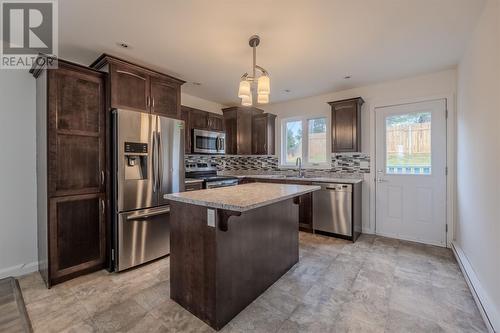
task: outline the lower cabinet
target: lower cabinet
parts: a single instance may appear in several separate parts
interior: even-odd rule
[[[186,183],[185,186],[185,190],[186,192],[190,191],[194,191],[203,189],[203,183],[201,182],[198,182],[194,183]]]
[[[60,197],[49,199],[49,206],[48,223],[49,263],[50,279],[53,284],[58,283],[83,273],[102,268],[105,261],[105,208],[105,194],[92,194]]]
[[[309,232],[313,232],[313,218],[312,211],[313,193],[308,193],[299,197],[299,230]],[[298,182],[293,180],[279,179],[252,178],[251,178],[244,178],[240,180],[239,184],[243,184],[255,182],[268,183],[293,184],[308,185],[312,184],[309,182],[300,181]]]

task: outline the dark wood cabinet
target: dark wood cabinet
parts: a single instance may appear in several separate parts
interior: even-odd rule
[[[252,131],[252,154],[257,155],[275,155],[275,125],[276,115],[267,113],[263,114],[258,114],[253,116]]]
[[[208,113],[207,123],[210,130],[219,131],[223,131],[224,129],[224,123],[223,116],[218,114],[210,113]]]
[[[139,111],[148,112],[149,105],[148,102],[148,98],[150,94],[150,78],[148,74],[134,66],[123,63],[111,63],[109,66],[110,82],[111,92],[110,90],[111,103],[111,107],[116,108],[124,108]]]
[[[105,74],[70,62],[59,60],[57,69],[48,69],[41,67],[35,67],[30,71],[36,77],[37,101],[37,199],[39,269],[47,287],[85,273],[103,268],[106,261],[106,178],[107,171],[106,154],[106,115]]]
[[[124,108],[142,112],[146,112],[173,118],[181,119],[180,98],[181,100],[180,89],[183,81],[165,74],[129,62],[106,54],[103,54],[89,66],[95,69],[109,73],[109,88],[110,100],[109,107],[114,108]]]
[[[332,109],[332,120],[331,124],[332,136],[332,152],[357,152],[361,151],[361,107],[364,102],[362,98],[358,97],[339,101],[329,102]]]
[[[194,191],[203,189],[203,183],[201,182],[198,182],[194,183],[186,183],[185,186],[185,190],[186,192],[190,191]]]
[[[151,112],[158,115],[173,118],[180,118],[180,85],[164,78],[153,76],[151,79]]]
[[[58,197],[49,199],[49,246],[50,278],[52,285],[83,273],[101,268],[105,260],[105,213],[104,194],[97,193],[84,195]]]
[[[299,230],[309,232],[313,232],[313,217],[312,213],[313,197],[313,193],[307,193],[299,197]],[[267,183],[290,184],[311,185],[311,182],[282,179],[258,178],[245,177],[239,181],[239,184],[244,184],[256,182]]]
[[[184,106],[181,106],[181,120],[183,120],[185,124],[185,132],[184,130],[185,136],[185,153],[190,155],[191,151],[191,141],[192,133],[190,125],[190,109]]]
[[[252,107],[231,107],[223,109],[224,121],[224,126],[226,134],[226,154],[248,155],[252,154],[252,131],[253,117],[256,115],[263,114],[265,111]]]
[[[186,130],[185,131],[185,152],[189,154],[192,149],[192,129],[199,129],[213,131],[224,131],[224,124],[222,115],[201,110],[185,106],[181,106],[181,119],[185,121]]]

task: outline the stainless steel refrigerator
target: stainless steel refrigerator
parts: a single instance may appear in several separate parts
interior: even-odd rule
[[[170,244],[169,206],[168,201],[163,198],[164,194],[184,191],[184,121],[129,110],[117,109],[112,111],[112,149],[114,177],[113,186],[113,243],[111,251],[112,267],[115,271],[121,271],[129,268],[169,254]]]

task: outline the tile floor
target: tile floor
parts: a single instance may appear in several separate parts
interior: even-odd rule
[[[354,244],[346,241],[310,234],[300,233],[300,262],[221,330],[221,332],[447,332],[487,332],[486,328],[451,251],[446,249],[368,235],[364,235]],[[35,332],[214,332],[211,328],[169,299],[169,259],[166,258],[134,270],[118,274],[112,274],[102,271],[66,282],[46,290],[37,272],[19,279],[27,307]]]

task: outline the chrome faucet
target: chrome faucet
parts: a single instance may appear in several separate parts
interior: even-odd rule
[[[297,157],[296,162],[296,166],[298,166],[298,177],[302,178],[304,176],[302,166],[302,161],[301,157]]]

